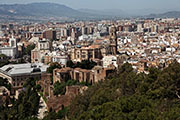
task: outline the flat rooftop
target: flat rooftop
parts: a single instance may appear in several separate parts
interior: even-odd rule
[[[12,64],[6,65],[0,68],[0,72],[4,73],[8,75],[13,76],[24,74],[29,74],[39,72],[44,73],[42,72],[46,72],[46,71],[49,66],[47,65],[42,64],[44,63],[26,63],[24,64]]]

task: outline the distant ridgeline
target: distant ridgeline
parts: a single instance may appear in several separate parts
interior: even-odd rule
[[[52,16],[53,17],[63,21],[83,20],[94,20],[109,19],[113,19],[130,18],[135,17],[140,18],[138,17],[147,18],[165,18],[170,17],[176,18],[180,17],[180,11],[170,11],[165,13],[159,14],[154,14],[146,15],[140,16],[142,15],[136,15],[132,13],[131,12],[129,13],[125,11],[118,9],[110,10],[112,9],[106,10],[100,10],[82,9],[76,10],[71,8],[64,5],[59,4],[42,2],[42,3],[21,4],[10,4],[12,5],[6,4],[1,4],[0,7],[0,18],[4,20],[11,20],[16,21],[29,20],[36,21],[40,20],[41,21],[46,20],[50,20]]]

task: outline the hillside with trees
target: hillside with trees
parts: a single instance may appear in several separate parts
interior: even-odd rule
[[[114,74],[114,77],[108,79],[104,82],[100,83],[89,88],[84,94],[77,97],[73,102],[70,107],[67,115],[70,120],[180,120],[180,64],[175,61],[162,71],[156,68],[149,68],[149,74],[140,73],[138,74],[134,71],[131,65],[127,63],[122,66],[117,74]]]
[[[89,87],[89,89],[82,94],[78,96],[73,100],[72,104],[68,107],[62,106],[62,110],[58,111],[57,113],[51,109],[44,118],[44,120],[50,120],[63,119],[67,118],[70,120],[180,120],[180,64],[175,61],[166,68],[162,70],[155,68],[149,68],[149,74],[141,73],[137,73],[133,69],[131,65],[127,63],[122,66],[117,73],[114,73],[113,77],[109,78],[105,81]],[[0,107],[0,119],[5,120],[9,119],[26,120],[38,120],[37,115],[38,110],[39,106],[39,97],[37,93],[38,90],[35,84],[35,80],[28,80],[24,87],[24,91],[20,95],[17,101],[12,101],[12,107],[7,107],[8,103]]]
[[[35,117],[37,116],[39,108],[39,104],[40,98],[37,92],[35,80],[32,78],[33,79],[29,79],[22,90],[18,98],[18,100],[12,99],[10,100],[12,104],[12,106],[8,106],[8,101],[7,100],[5,104],[0,106],[0,120],[32,120],[34,116]]]

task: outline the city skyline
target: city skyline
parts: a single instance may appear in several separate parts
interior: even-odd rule
[[[147,9],[164,10],[180,10],[177,8],[180,8],[180,1],[178,0],[173,0],[173,3],[172,0],[153,0],[149,1],[141,0],[121,0],[110,0],[112,1],[106,0],[99,0],[97,1],[93,0],[89,1],[81,0],[33,0],[29,1],[25,0],[5,0],[7,1],[0,0],[1,4],[24,4],[38,2],[46,2],[62,4],[75,9],[79,9],[83,8],[90,9],[115,9],[130,10],[137,9],[135,10],[142,9]],[[101,8],[100,6],[101,4]]]
[[[161,120],[180,120],[180,20],[180,0],[153,0],[149,1],[141,0],[93,0],[89,1],[85,0],[33,0],[29,1],[25,0],[0,0],[0,120],[80,120],[152,120],[156,119]]]

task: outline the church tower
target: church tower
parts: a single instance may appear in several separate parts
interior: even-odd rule
[[[16,37],[15,39],[13,35],[12,38],[9,39],[9,46],[12,47],[17,47],[17,42]]]
[[[117,36],[116,31],[117,33],[116,27],[113,25],[110,29],[110,33],[109,31],[110,36],[109,41],[110,39],[110,52],[112,55],[116,55],[117,53]]]

